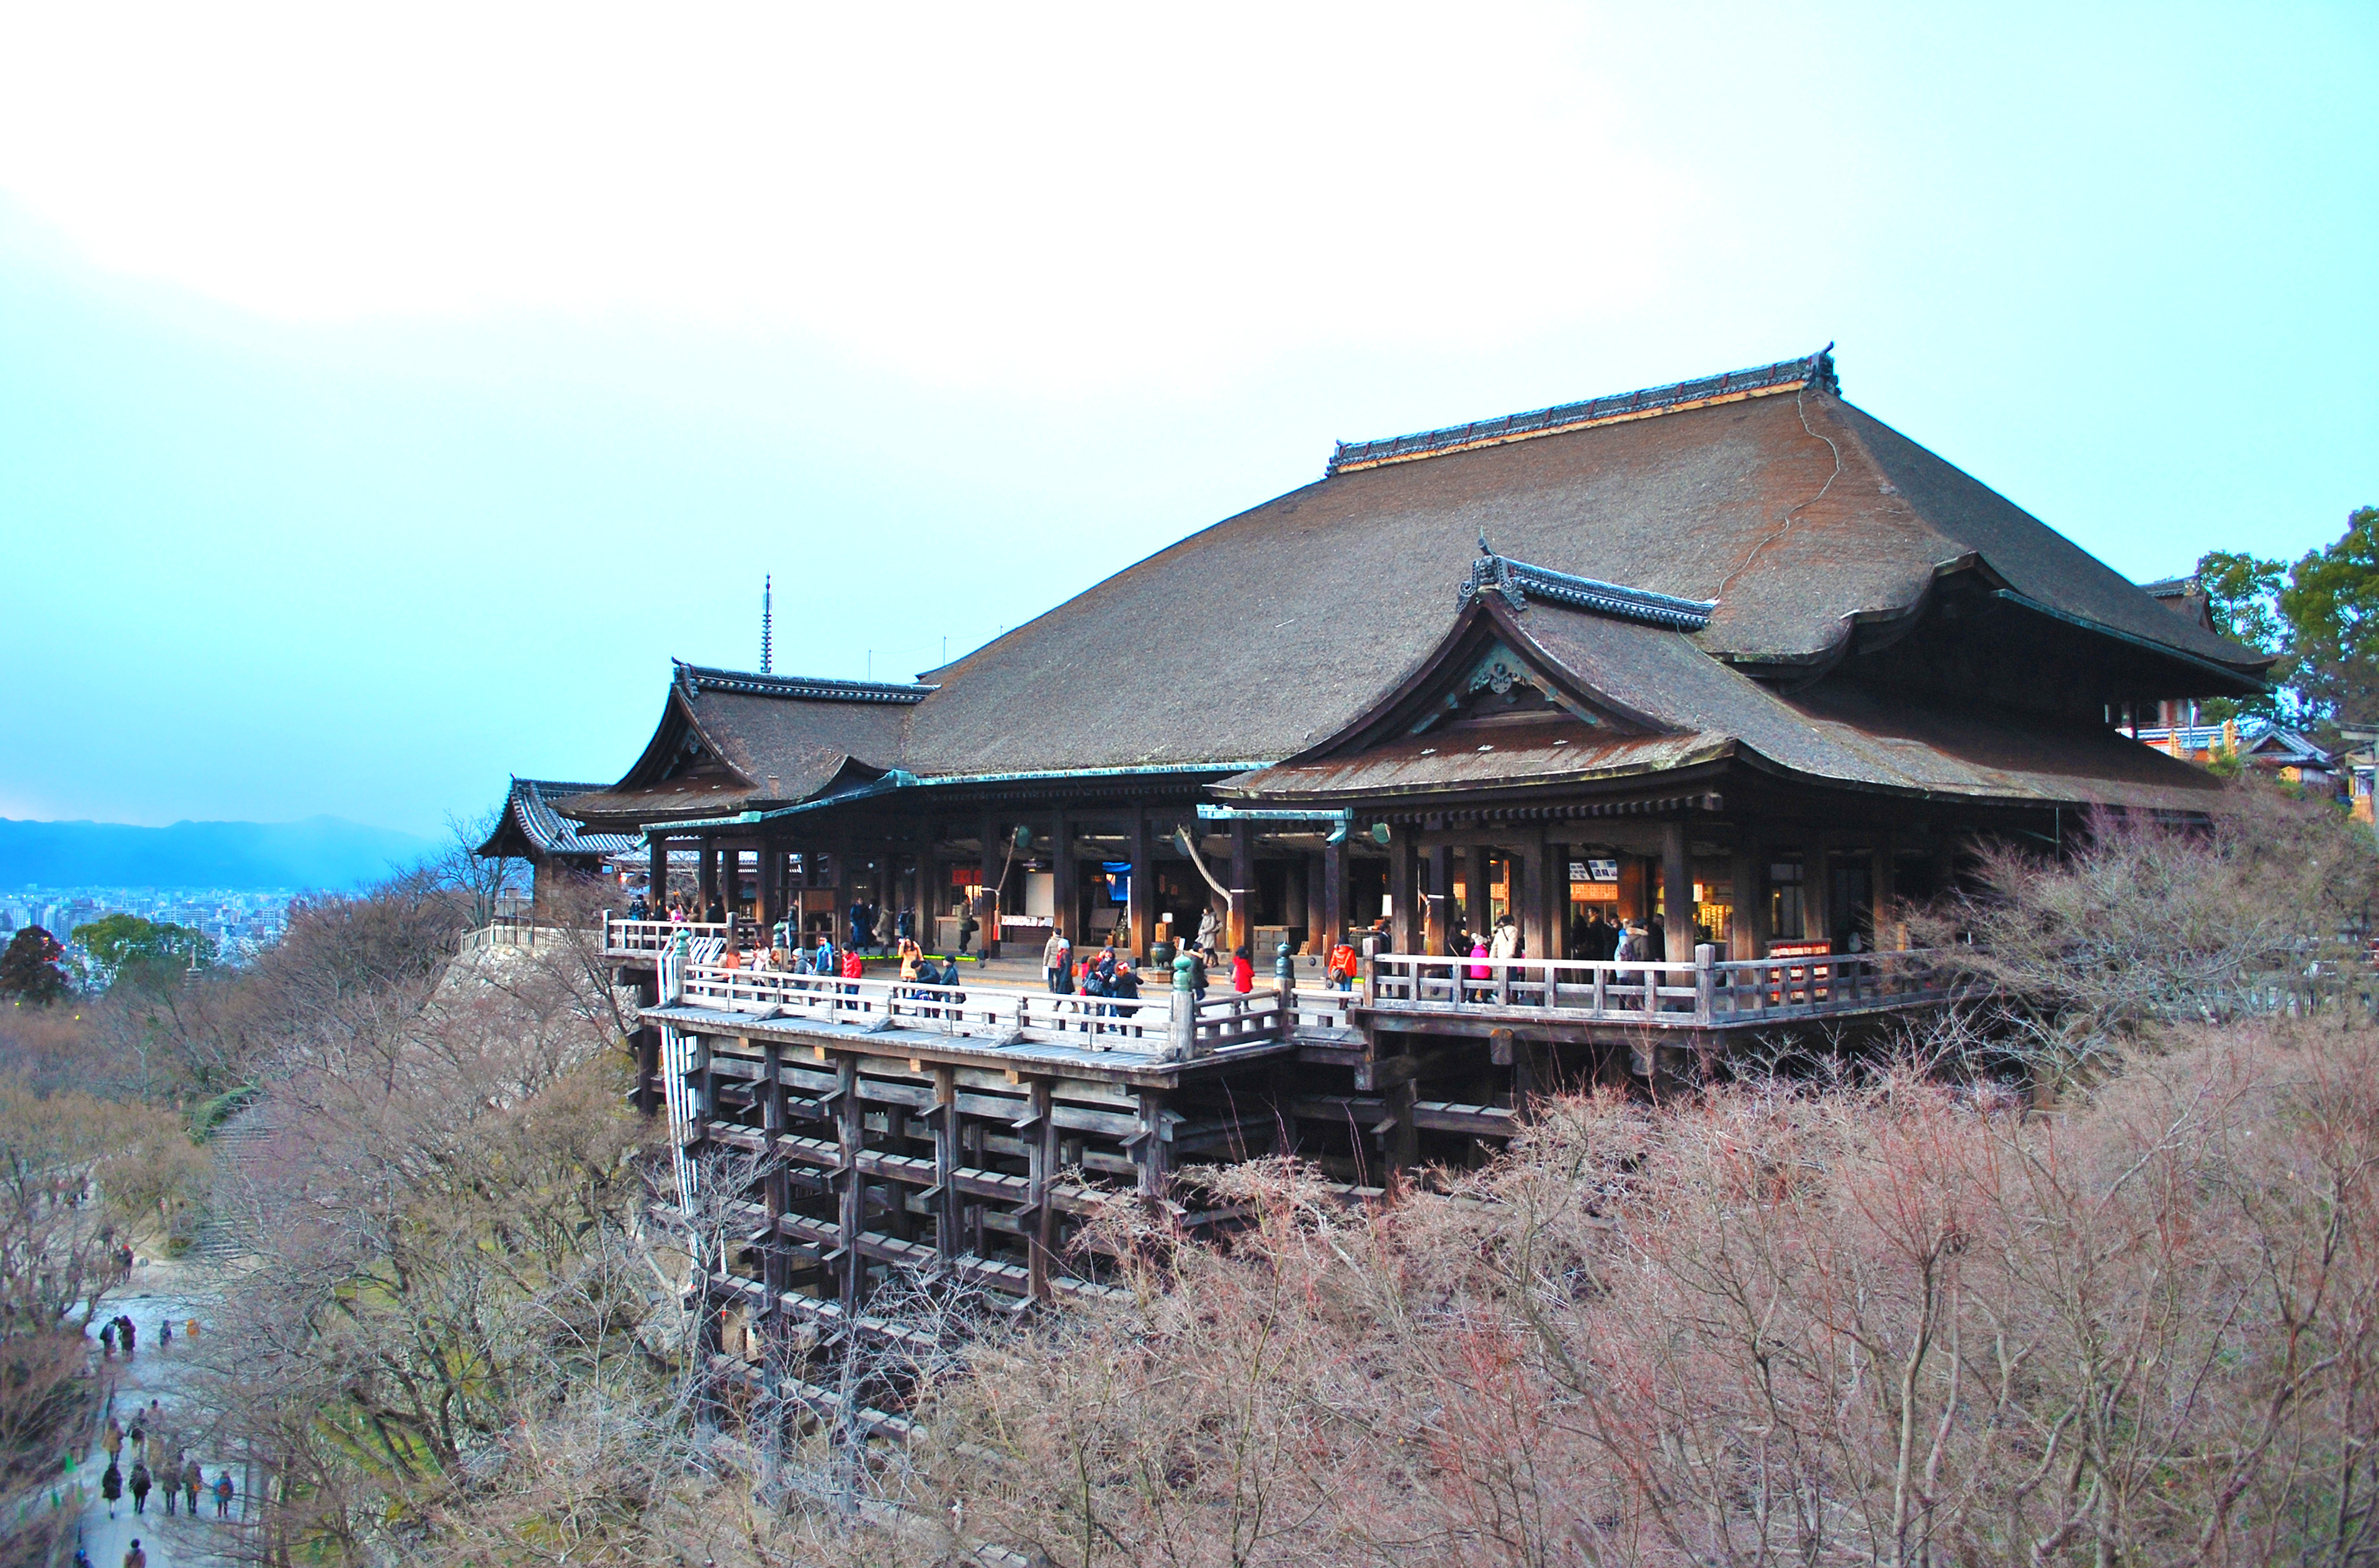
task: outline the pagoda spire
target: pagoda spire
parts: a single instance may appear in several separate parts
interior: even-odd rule
[[[764,573],[763,607],[761,634],[760,671],[764,674],[772,673],[772,631],[771,576]]]

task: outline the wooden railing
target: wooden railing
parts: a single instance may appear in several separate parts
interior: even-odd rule
[[[604,921],[606,952],[659,954],[673,949],[677,934],[682,932],[695,939],[710,938],[723,942],[733,929],[731,923],[677,923],[653,920],[634,921],[611,917],[607,912]]]
[[[1348,1029],[1359,993],[1262,989],[1246,995],[1212,990],[1182,1009],[1183,994],[1153,987],[1134,999],[1057,993],[972,982],[949,987],[888,978],[818,976],[724,965],[662,948],[661,995],[665,1002],[876,1031],[899,1028],[999,1046],[1029,1043],[1133,1053],[1155,1059],[1182,1060],[1240,1045],[1281,1042],[1299,1028]]]
[[[1620,961],[1382,955],[1364,980],[1363,1005],[1372,1011],[1425,1014],[1501,1012],[1580,1021],[1630,1022],[1662,1027],[1699,1027],[1818,1017],[1948,999],[1954,987],[1925,952],[1883,952],[1745,960],[1719,959],[1717,947],[1705,946],[1692,961]]]

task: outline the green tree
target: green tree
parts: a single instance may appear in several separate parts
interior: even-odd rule
[[[2260,651],[2280,656],[2268,676],[2269,687],[2261,695],[2240,700],[2216,698],[2200,705],[2204,717],[2216,723],[2239,717],[2276,719],[2288,678],[2292,642],[2289,627],[2281,615],[2279,598],[2287,568],[2282,561],[2260,559],[2241,552],[2212,551],[2200,558],[2194,573],[2206,597],[2215,630]]]
[[[2364,506],[2349,513],[2347,530],[2337,541],[2299,560],[2277,596],[2278,608],[2291,633],[2290,684],[2306,717],[2333,724],[2368,725],[2379,719],[2379,506]]]
[[[171,923],[154,923],[139,916],[120,912],[72,928],[71,938],[90,954],[110,984],[128,971],[167,968],[177,971],[211,965],[216,945],[196,929]]]
[[[0,998],[43,1007],[65,996],[69,989],[66,976],[56,963],[64,955],[64,948],[48,931],[35,924],[18,930],[0,957]]]

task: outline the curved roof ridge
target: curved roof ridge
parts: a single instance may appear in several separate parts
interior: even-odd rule
[[[913,704],[938,688],[934,685],[916,682],[883,682],[732,670],[694,665],[672,658],[677,679],[692,695],[704,692],[722,692],[799,700]]]
[[[1815,386],[1823,391],[1840,392],[1830,342],[1823,350],[1794,359],[1390,438],[1336,443],[1324,476],[1569,431],[1595,425],[1644,417]]]

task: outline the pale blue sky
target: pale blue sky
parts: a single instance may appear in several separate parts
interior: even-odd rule
[[[2350,506],[2379,500],[2379,6],[1479,7],[1042,12],[706,10],[698,28],[655,12],[406,10],[369,25],[293,10],[25,13],[0,21],[0,597],[12,678],[0,685],[0,815],[136,821],[338,815],[420,832],[498,797],[507,771],[608,779],[630,764],[658,712],[669,658],[753,665],[761,573],[777,574],[779,670],[903,676],[962,651],[1183,534],[1317,476],[1331,445],[1840,346],[1844,392],[2136,576],[2177,572],[2216,545],[2292,555],[2337,535]]]

